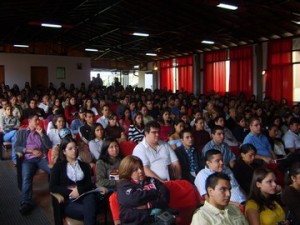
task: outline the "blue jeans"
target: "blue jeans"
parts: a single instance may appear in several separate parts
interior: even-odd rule
[[[32,159],[24,159],[22,163],[22,187],[21,204],[25,203],[30,204],[32,199],[32,187],[33,177],[35,174],[37,169],[41,169],[49,174],[50,174],[50,169],[48,165],[48,161],[47,158],[34,158]]]
[[[3,138],[4,142],[11,142],[12,145],[11,146],[12,151],[11,154],[12,160],[14,163],[15,164],[16,164],[17,156],[15,152],[14,145],[15,135],[17,131],[18,130],[11,130],[4,134]]]

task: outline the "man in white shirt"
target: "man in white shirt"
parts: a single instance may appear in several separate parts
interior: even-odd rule
[[[191,225],[214,225],[218,224],[227,225],[248,225],[248,223],[244,216],[241,212],[239,208],[229,204],[231,196],[231,189],[230,178],[227,174],[217,172],[210,175],[206,180],[205,186],[207,194],[207,199],[204,204],[193,216]]]
[[[167,143],[159,140],[159,136],[160,126],[157,122],[153,121],[149,121],[145,126],[145,137],[142,142],[141,142],[135,147],[133,151],[133,155],[137,156],[142,160],[146,176],[153,177],[163,182],[172,179],[181,179],[181,169],[179,161],[175,153]]]
[[[289,125],[289,129],[285,134],[283,137],[283,139],[285,147],[288,151],[289,152],[298,152],[300,148],[300,138],[299,134],[300,128],[300,122],[298,118],[292,118],[290,121]]]
[[[105,104],[106,105],[103,105],[102,109],[101,113],[102,111],[102,115],[96,122],[101,124],[104,130],[108,125],[109,121],[108,117],[110,114],[110,110],[111,112],[109,105]]]

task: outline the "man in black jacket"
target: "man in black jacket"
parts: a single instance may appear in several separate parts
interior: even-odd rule
[[[182,145],[175,150],[175,152],[179,160],[181,166],[182,178],[183,179],[187,180],[193,184],[196,176],[199,171],[204,168],[205,164],[203,159],[199,150],[198,150],[193,146],[194,142],[193,136],[191,131],[189,129],[185,129],[180,133],[180,137],[182,144]]]

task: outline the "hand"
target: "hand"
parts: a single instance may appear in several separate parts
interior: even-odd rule
[[[32,154],[37,157],[41,157],[42,155],[42,151],[38,150],[33,150],[35,149],[31,150],[31,154]]]
[[[75,187],[71,188],[72,192],[69,194],[69,198],[72,199],[76,199],[79,195],[77,187]]]
[[[36,132],[41,136],[43,135],[43,129],[38,125],[36,128]]]

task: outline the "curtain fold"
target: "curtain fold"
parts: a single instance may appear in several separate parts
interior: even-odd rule
[[[282,39],[284,40],[273,41],[268,43],[268,54],[267,58],[268,58],[266,78],[266,96],[270,97],[274,100],[279,102],[282,98],[286,98],[290,106],[293,102],[293,76],[292,53],[292,39]]]
[[[177,58],[178,72],[178,89],[181,90],[187,91],[188,93],[192,93],[193,91],[193,60],[192,56],[185,56]]]
[[[170,90],[174,91],[174,82],[173,65],[173,59],[168,59],[160,61],[160,89]]]
[[[222,94],[224,94],[226,90],[226,51],[224,50],[225,51],[209,52],[204,53],[204,85],[203,90],[204,88],[204,93],[206,94],[213,90],[217,93]]]
[[[245,47],[242,47],[230,49],[230,67],[229,88],[229,92],[236,95],[240,94],[242,92],[249,98],[253,93],[253,46],[249,46]]]

